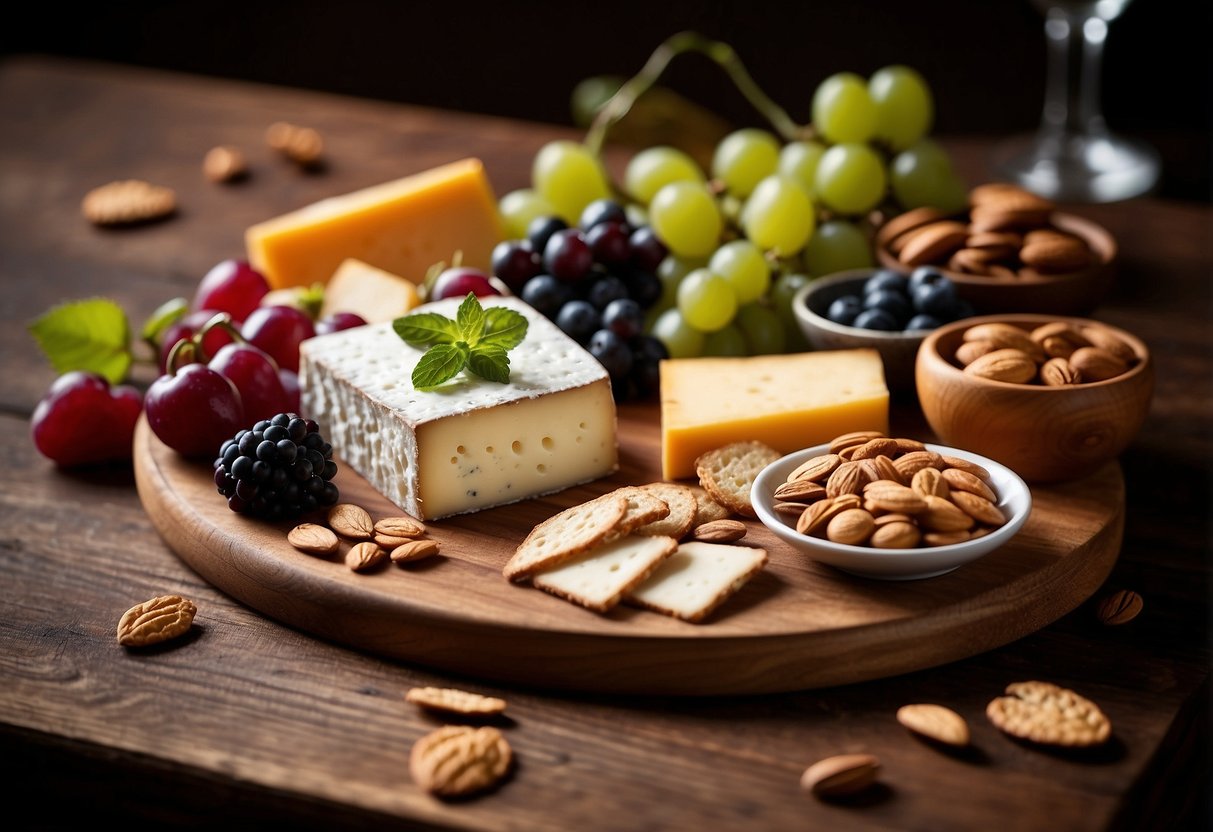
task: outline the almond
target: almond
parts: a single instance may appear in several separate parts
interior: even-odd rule
[[[856,462],[850,461],[842,464],[832,473],[826,483],[826,496],[834,497],[844,494],[859,494],[868,480],[863,468]]]
[[[1029,337],[1035,342],[1040,344],[1046,355],[1050,357],[1063,357],[1067,358],[1078,348],[1092,345],[1090,341],[1074,327],[1065,321],[1054,321],[1042,325],[1033,330]]]
[[[346,553],[345,560],[347,567],[356,572],[363,572],[371,569],[383,561],[387,555],[386,551],[373,541],[363,541],[356,544]]]
[[[1000,348],[992,342],[983,340],[984,341],[965,341],[960,344],[956,351],[955,356],[958,362],[962,366],[966,366],[972,363],[979,358]]]
[[[802,788],[819,797],[829,798],[853,795],[871,786],[875,781],[880,765],[878,758],[870,754],[844,754],[823,759],[810,766],[803,772],[800,782]]]
[[[898,452],[898,444],[896,439],[882,437],[872,439],[856,448],[851,457],[852,461],[868,459],[873,459],[878,456],[892,454]]]
[[[927,206],[923,206],[902,213],[890,219],[880,227],[879,234],[880,239],[886,242],[891,252],[896,255],[904,243],[908,232],[930,223],[944,219],[944,214],[937,209]]]
[[[130,608],[122,616],[117,627],[117,640],[123,647],[141,647],[163,642],[183,635],[190,629],[197,611],[195,603],[178,595],[164,595],[156,597]]]
[[[951,709],[936,704],[913,704],[900,707],[896,715],[898,722],[915,733],[935,741],[958,747],[968,746],[970,739],[970,729],[965,719]]]
[[[806,478],[785,482],[777,487],[773,495],[777,500],[804,503],[812,502],[826,495],[826,487],[820,484]]]
[[[943,260],[963,244],[968,234],[966,226],[960,222],[949,220],[942,220],[921,227],[909,233],[908,238],[899,251],[898,260],[905,265],[913,267]]]
[[[365,540],[374,536],[374,522],[370,514],[360,506],[348,503],[341,503],[330,507],[327,516],[327,521],[330,528],[340,536],[356,540]]]
[[[1050,359],[1040,367],[1039,374],[1042,384],[1056,387],[1080,384],[1083,380],[1080,372],[1064,357],[1056,357]]]
[[[426,532],[426,527],[421,521],[406,515],[385,517],[374,523],[374,532],[395,537],[414,538],[419,537]]]
[[[861,545],[869,539],[875,529],[874,517],[864,509],[858,508],[843,511],[831,519],[827,525],[826,536],[831,542],[853,545]]]
[[[1003,348],[986,354],[964,367],[963,373],[971,376],[1004,383],[1019,384],[1029,383],[1036,376],[1037,366],[1030,356],[1017,349]]]
[[[248,167],[244,155],[238,148],[226,145],[213,147],[204,157],[203,166],[204,175],[212,182],[220,183],[233,182],[247,175]]]
[[[440,549],[439,543],[431,539],[408,540],[408,541],[395,547],[390,550],[390,559],[397,564],[419,560],[437,554]]]
[[[1096,324],[1089,324],[1082,327],[1081,332],[1091,344],[1115,355],[1127,364],[1134,364],[1137,359],[1136,354],[1131,346],[1106,327]]]
[[[974,518],[950,501],[932,495],[928,495],[922,498],[926,502],[926,506],[917,516],[918,522],[923,529],[936,532],[966,531],[974,526]]]
[[[875,472],[874,480],[887,480],[895,482],[899,484],[904,484],[901,473],[896,467],[892,459],[888,456],[880,455],[869,461]]]
[[[812,504],[803,510],[795,525],[796,532],[810,536],[819,536],[824,533],[828,523],[838,514],[853,506],[846,506],[836,499],[827,497],[827,498]]]
[[[980,232],[970,235],[966,240],[966,247],[972,249],[988,248],[1007,249],[1016,251],[1023,245],[1023,237],[1017,233],[1009,231],[1002,232]]]
[[[868,485],[864,489],[864,500],[884,511],[914,515],[926,509],[927,505],[923,496],[911,488],[892,481],[879,481]]]
[[[308,554],[321,555],[331,554],[337,551],[339,543],[337,536],[333,531],[323,526],[312,523],[302,523],[291,529],[287,536],[288,542],[295,548]]]
[[[806,479],[812,482],[820,483],[825,481],[828,477],[843,461],[836,453],[826,453],[812,458],[801,464],[787,477],[787,481]]]
[[[926,450],[904,454],[894,460],[894,465],[900,474],[902,482],[910,482],[917,471],[927,467],[943,468],[944,466],[941,455],[932,451]]]
[[[875,548],[886,549],[906,549],[916,547],[921,540],[922,534],[914,523],[899,520],[894,522],[878,524],[874,530],[870,539],[870,545]]]
[[[886,435],[878,431],[867,430],[865,431],[857,431],[844,434],[837,437],[830,442],[828,447],[829,453],[838,454],[844,449],[862,445],[872,439],[884,437]]]
[[[1070,356],[1069,361],[1070,366],[1079,373],[1084,382],[1098,382],[1119,376],[1128,370],[1128,364],[1115,354],[1099,347],[1084,347],[1077,350]]]
[[[747,534],[747,528],[744,522],[730,519],[723,519],[702,524],[693,530],[691,536],[693,540],[714,543],[731,543],[741,539]]]
[[[967,530],[962,529],[952,531],[942,532],[928,531],[923,534],[922,542],[926,545],[931,547],[949,545],[964,542],[970,539],[973,535]]]
[[[970,221],[967,231],[974,233],[994,231],[1006,231],[1030,229],[1043,225],[1048,222],[1051,213],[1050,209],[1036,208],[1015,209],[996,204],[975,206],[970,213]]]
[[[990,481],[990,474],[985,468],[978,464],[962,458],[948,455],[941,455],[938,467],[943,471],[949,468],[959,469],[967,472],[986,482]]]
[[[1007,520],[1000,509],[991,501],[970,492],[959,490],[953,490],[951,497],[953,504],[976,521],[994,527],[1002,526]]]
[[[929,494],[948,499],[950,488],[938,469],[929,467],[916,472],[910,485],[911,489],[920,495],[925,496]]]
[[[987,341],[994,344],[996,348],[1013,348],[1025,353],[1034,361],[1043,361],[1045,357],[1043,349],[1031,336],[1028,332],[1013,325],[997,322],[974,325],[966,329],[962,336],[964,341]]]
[[[1019,253],[1020,261],[1043,274],[1062,274],[1083,269],[1091,264],[1091,252],[1085,243],[1078,239],[1059,236],[1024,244]]]
[[[505,776],[511,767],[512,749],[500,730],[491,726],[446,725],[435,730],[418,740],[413,746],[410,754],[409,771],[416,784],[425,791],[446,797],[459,796],[481,791],[493,786]]]
[[[1143,600],[1139,594],[1130,590],[1121,590],[1105,597],[1097,604],[1096,613],[1100,621],[1107,625],[1114,626],[1124,624],[1134,619],[1143,610]]]
[[[949,467],[940,472],[941,479],[953,490],[962,490],[982,497],[992,502],[997,502],[998,497],[985,481],[971,472],[955,467]],[[948,496],[941,494],[937,496]]]

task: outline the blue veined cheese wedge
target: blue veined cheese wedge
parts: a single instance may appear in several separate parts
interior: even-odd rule
[[[417,391],[410,382],[411,372],[425,351],[407,345],[394,331],[389,321],[310,338],[301,345],[301,410],[319,423],[341,460],[402,509],[420,519],[434,519],[471,512],[555,492],[611,474],[618,469],[616,414],[608,373],[592,355],[532,307],[513,297],[486,297],[481,304],[508,306],[528,319],[527,337],[509,353],[511,377],[509,384],[490,382],[465,372],[433,391]],[[453,319],[462,299],[454,298],[422,305],[417,311],[435,311]]]

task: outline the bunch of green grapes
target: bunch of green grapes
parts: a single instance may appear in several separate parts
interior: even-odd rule
[[[657,270],[664,292],[648,311],[645,331],[663,342],[672,357],[780,353],[808,348],[792,313],[792,298],[811,278],[873,264],[870,215],[877,209],[889,214],[927,205],[949,212],[963,209],[967,192],[945,152],[928,137],[934,114],[932,92],[918,72],[906,66],[889,66],[864,79],[852,73],[839,73],[822,81],[812,97],[812,124],[805,137],[784,141],[772,131],[748,126],[730,133],[718,143],[708,171],[683,151],[666,145],[641,149],[628,162],[618,187],[588,147],[568,140],[546,144],[534,158],[531,187],[510,192],[499,202],[509,237],[523,237],[535,218],[557,215],[574,224],[587,204],[608,196],[625,201],[630,220],[649,226],[670,252]]]

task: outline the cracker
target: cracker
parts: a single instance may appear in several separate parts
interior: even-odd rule
[[[171,188],[154,185],[145,181],[132,179],[115,181],[98,187],[87,193],[82,201],[82,211],[86,219],[94,224],[102,226],[113,226],[139,223],[167,217],[176,211],[176,194]]]
[[[750,493],[754,480],[765,467],[780,458],[780,453],[764,443],[757,441],[739,441],[702,454],[696,461],[696,468],[700,483],[714,500],[734,513],[753,518],[757,516],[750,499]]]
[[[671,509],[664,499],[655,492],[639,486],[623,486],[610,493],[621,496],[627,501],[627,510],[611,536],[615,538],[622,537],[644,526],[668,518]]]
[[[533,586],[596,612],[606,612],[615,607],[627,592],[646,580],[660,564],[678,549],[678,542],[672,537],[637,535],[633,534],[608,542],[550,569],[536,573],[532,578]]]
[[[694,523],[698,508],[698,501],[693,491],[688,486],[667,482],[656,482],[638,487],[654,494],[667,504],[669,511],[666,517],[641,526],[634,531],[638,534],[668,536],[680,541],[695,527]]]
[[[727,508],[716,502],[706,490],[700,485],[687,485],[695,495],[697,503],[696,518],[692,527],[696,527],[712,521],[727,519],[732,516],[732,512]]]
[[[1065,747],[1087,747],[1101,744],[1109,738],[1111,731],[1110,721],[1094,703],[1072,691],[1048,682],[1029,681],[1009,684],[1005,695],[992,700],[987,707],[986,715],[997,728],[1013,736],[1041,744]]]
[[[677,550],[657,567],[649,578],[626,595],[628,603],[693,623],[700,623],[766,566],[768,559],[765,549],[703,542],[687,542],[679,545]]]
[[[628,511],[629,502],[622,494],[610,493],[584,503],[567,508],[535,526],[518,547],[503,569],[503,576],[512,581],[523,579],[540,569],[551,567],[591,549],[610,536]]]
[[[466,715],[483,716],[499,714],[505,711],[507,704],[505,700],[499,698],[486,696],[453,688],[421,687],[410,689],[404,698],[409,702],[430,710]]]
[[[430,793],[444,797],[462,796],[485,790],[499,782],[509,771],[512,761],[512,749],[498,728],[489,726],[479,727],[447,725],[437,729],[416,741],[410,752],[409,769],[412,777],[419,787]]]

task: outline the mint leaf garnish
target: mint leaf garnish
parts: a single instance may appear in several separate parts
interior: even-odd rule
[[[449,380],[465,369],[489,381],[508,384],[510,377],[510,363],[507,353],[524,340],[528,326],[526,317],[511,309],[495,306],[484,309],[474,293],[469,293],[460,304],[455,321],[435,312],[416,312],[393,321],[393,330],[411,346],[427,350],[412,372],[412,383],[417,390],[432,390]]]
[[[58,373],[80,370],[99,373],[112,384],[118,384],[125,378],[133,359],[129,344],[129,324],[123,309],[113,301],[101,297],[79,301],[69,302],[50,309],[31,324],[29,330]]]

